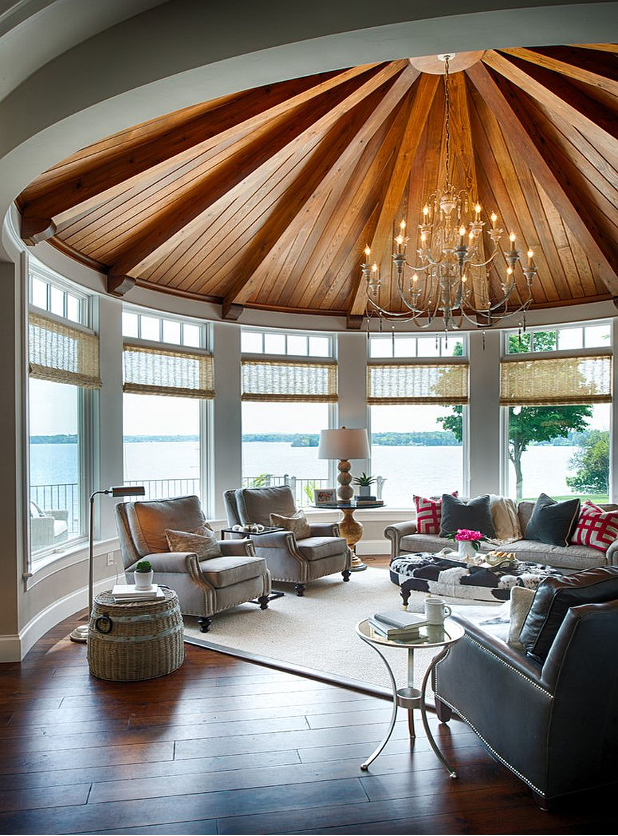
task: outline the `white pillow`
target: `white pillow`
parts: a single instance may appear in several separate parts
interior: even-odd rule
[[[536,591],[525,587],[516,586],[511,589],[510,608],[510,622],[508,639],[507,644],[517,650],[523,650],[523,647],[519,640],[519,635],[532,604]]]

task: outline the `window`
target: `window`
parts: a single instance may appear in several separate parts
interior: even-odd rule
[[[437,335],[417,336],[393,332],[389,334],[371,334],[369,340],[369,356],[373,359],[385,358],[446,357],[463,356],[466,352],[465,336],[441,336]]]
[[[572,350],[596,348],[611,349],[611,331],[609,322],[608,323],[562,326],[552,329],[535,329],[524,332],[516,331],[505,331],[506,354],[513,354],[567,351]]]
[[[504,408],[505,433],[508,443],[507,490],[513,498],[535,500],[542,491],[557,499],[577,496],[607,503],[609,491],[610,431],[612,360],[605,338],[609,333],[608,326],[582,326],[532,333],[526,357],[506,357],[501,364],[501,402]],[[554,356],[534,357],[534,345],[555,345]],[[519,339],[509,334],[507,348],[515,338],[520,349]],[[517,350],[509,354],[522,354]]]
[[[373,476],[386,478],[382,490],[382,498],[388,506],[403,508],[413,507],[413,494],[425,496],[440,495],[444,492],[464,491],[463,460],[463,406],[402,405],[371,405],[371,471]]]
[[[207,343],[206,326],[128,309],[123,312],[124,353],[124,435],[123,444],[124,478],[126,482],[145,485],[147,498],[151,499],[190,494],[195,494],[207,501],[205,462],[210,414],[210,401],[214,396],[214,374],[212,356],[201,347]],[[151,342],[161,342],[161,347],[152,347]]]
[[[455,357],[450,360],[414,360],[408,361],[370,360],[368,367],[368,401],[371,413],[372,476],[386,478],[381,495],[387,504],[397,507],[411,507],[414,493],[425,496],[464,489],[464,426],[466,418],[468,395],[468,364],[464,357]],[[428,340],[435,346],[435,338],[418,338]]]
[[[315,488],[333,485],[329,478],[329,461],[317,459],[319,431],[330,427],[334,424],[334,404],[337,399],[337,366],[332,358],[332,337],[298,333],[287,333],[242,329],[241,344],[244,352],[242,374],[243,391],[242,424],[242,473],[244,486],[290,485],[299,506],[313,504]],[[293,356],[290,360],[259,359],[258,354]]]
[[[257,354],[288,355],[300,357],[309,357],[325,358],[333,356],[332,337],[325,335],[290,332],[289,333],[243,328],[241,332],[241,350],[243,354]]]
[[[197,348],[206,348],[206,329],[202,324],[186,321],[168,316],[162,316],[152,312],[145,313],[127,306],[123,309],[122,324],[123,337],[153,342],[160,342]]]
[[[48,554],[61,551],[70,543],[86,537],[85,498],[90,490],[89,469],[92,447],[87,418],[93,405],[90,390],[100,387],[98,352],[98,337],[87,328],[90,314],[89,299],[60,278],[39,266],[32,259],[30,280],[28,412],[29,416],[29,521],[30,563],[32,568]]]

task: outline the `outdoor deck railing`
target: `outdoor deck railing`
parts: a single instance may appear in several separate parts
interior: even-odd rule
[[[42,511],[60,510],[68,512],[67,524],[69,534],[79,533],[80,527],[80,499],[79,484],[75,483],[53,483],[30,486],[30,498],[38,507]]]

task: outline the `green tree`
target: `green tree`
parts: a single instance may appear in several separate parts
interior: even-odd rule
[[[514,467],[516,480],[516,497],[518,501],[522,499],[523,475],[521,462],[523,454],[532,443],[547,442],[559,437],[567,437],[571,431],[582,431],[586,429],[593,410],[590,406],[573,405],[569,406],[509,407],[509,458]],[[462,406],[454,406],[452,415],[437,419],[442,423],[444,429],[452,431],[461,442],[462,438]],[[556,331],[534,332],[534,349],[538,351],[554,349],[556,344]],[[509,353],[522,353],[530,350],[529,335],[523,333],[521,344],[518,335],[509,335]]]
[[[609,489],[609,431],[592,430],[582,442],[580,449],[575,453],[569,462],[570,468],[577,468],[577,473],[572,477],[567,477],[566,481],[570,488],[579,493],[607,493]]]

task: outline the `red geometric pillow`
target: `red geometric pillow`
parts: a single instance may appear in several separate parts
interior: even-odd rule
[[[614,540],[618,539],[618,511],[605,511],[590,501],[586,501],[582,507],[576,528],[571,539],[571,543],[588,546],[605,552]]]
[[[439,534],[441,523],[441,508],[442,500],[435,498],[426,498],[414,495],[413,499],[416,507],[417,518],[416,520],[418,534]],[[458,497],[458,491],[452,493],[453,497]]]

